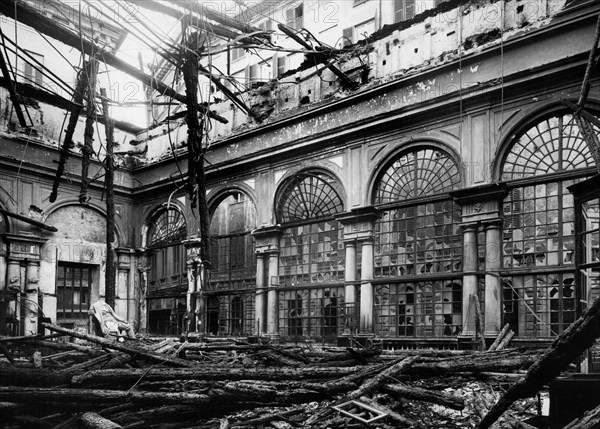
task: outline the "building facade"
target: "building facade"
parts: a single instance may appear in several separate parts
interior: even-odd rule
[[[572,112],[562,100],[578,101],[599,10],[595,2],[540,0],[534,4],[515,1],[442,1],[407,19],[398,19],[375,5],[395,2],[341,2],[350,14],[362,7],[374,13],[372,36],[361,42],[352,38],[336,65],[357,87],[344,87],[327,62],[305,68],[299,64],[261,85],[249,85],[238,92],[248,105],[267,115],[257,123],[228,101],[210,105],[230,123],[214,123],[208,133],[206,174],[208,211],[210,218],[210,272],[198,271],[199,219],[184,186],[186,150],[178,145],[186,135],[185,123],[158,126],[137,136],[147,147],[147,158],[126,164],[116,172],[118,281],[116,309],[150,334],[177,335],[192,329],[213,336],[266,336],[283,341],[336,341],[346,338],[371,338],[405,346],[428,344],[457,348],[478,334],[492,340],[507,323],[519,343],[551,341],[579,316],[584,302],[597,295],[598,203],[577,204],[569,188],[599,172]],[[95,186],[90,205],[75,204],[79,174],[74,172],[60,184],[64,193],[55,205],[46,201],[55,167],[46,161],[58,155],[55,147],[6,134],[1,139],[0,208],[13,213],[26,213],[31,204],[43,208],[43,221],[59,230],[53,234],[4,215],[1,224],[0,279],[4,295],[14,297],[4,311],[32,333],[39,311],[58,322],[84,326],[90,302],[102,296],[105,253],[101,181]],[[283,9],[290,10],[288,24],[307,15],[313,2],[289,2]],[[595,114],[600,106],[598,81],[594,74],[586,108]],[[581,239],[575,225],[586,225],[586,263],[576,257]],[[350,35],[342,20],[328,32]],[[192,327],[188,310],[191,301],[197,318]],[[353,23],[353,38],[363,21]]]

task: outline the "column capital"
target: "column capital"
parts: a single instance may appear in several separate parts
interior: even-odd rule
[[[503,220],[500,218],[494,218],[496,219],[492,219],[484,221],[482,223],[483,228],[487,231],[487,230],[502,229],[503,225]]]
[[[477,222],[464,222],[459,225],[459,228],[460,226],[462,232],[477,232],[479,225]]]
[[[272,226],[263,226],[250,232],[255,238],[255,252],[258,254],[279,253],[279,240],[283,232],[283,228],[279,225],[274,225]]]
[[[465,222],[481,222],[500,217],[502,200],[508,195],[508,188],[506,184],[487,184],[480,186],[472,187],[451,192],[450,194],[454,199],[462,208],[462,220]]]
[[[380,216],[380,210],[372,206],[353,209],[347,212],[341,213],[335,216],[335,219],[343,225],[344,231],[344,238],[348,240],[364,240],[374,236],[375,222]]]
[[[49,240],[46,238],[34,236],[10,234],[4,234],[7,244],[9,259],[24,260],[34,260],[38,261],[41,260],[41,247]]]

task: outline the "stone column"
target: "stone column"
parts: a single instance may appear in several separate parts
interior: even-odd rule
[[[24,335],[36,335],[38,330],[38,294],[39,272],[39,260],[27,260],[26,265],[26,273],[25,300],[23,304],[23,313],[24,318],[23,323]]]
[[[282,229],[277,226],[266,226],[253,231],[252,234],[255,238],[256,246],[256,253],[261,257],[257,261],[256,297],[255,320],[259,323],[259,318],[262,319],[260,326],[260,334],[266,334],[272,338],[279,338],[279,307],[278,303],[279,283],[279,241],[282,234]]]
[[[256,280],[255,303],[255,323],[254,332],[259,336],[266,333],[266,315],[267,289],[265,283],[265,254],[257,254],[256,259],[257,263],[256,270]]]
[[[374,243],[373,239],[367,239],[362,242],[361,274],[360,285],[361,294],[360,299],[360,334],[367,335],[373,335],[374,333],[373,307],[374,301],[372,279],[373,281],[373,269]]]
[[[468,224],[462,225],[463,233],[463,283],[462,306],[463,328],[460,336],[474,336],[476,331],[475,316],[475,309],[471,302],[471,295],[475,294],[477,297],[478,285],[477,273],[478,265],[477,232],[478,228],[477,224]]]
[[[357,277],[356,254],[356,241],[353,239],[345,241],[345,310],[346,324],[345,328],[350,330],[356,328],[358,320],[358,305],[356,297],[356,283]],[[349,334],[352,332],[346,332],[346,329],[343,334]]]
[[[205,323],[205,309],[203,292],[207,278],[200,255],[200,238],[191,238],[183,242],[186,248],[188,275],[188,289],[186,297],[186,324],[190,332],[196,332],[201,335],[205,334],[206,330]]]
[[[7,267],[7,290],[16,293],[22,290],[21,267],[20,260],[14,259],[9,257]],[[16,319],[20,319],[20,309],[16,300],[17,299],[13,299],[7,306],[6,316]]]
[[[138,285],[135,289],[137,293],[136,298],[137,306],[136,310],[137,314],[137,330],[141,333],[147,333],[148,329],[147,323],[147,303],[146,298],[148,290],[148,272],[151,268],[149,262],[149,255],[142,249],[137,249],[138,254],[137,257]]]
[[[485,252],[486,256],[485,263],[485,335],[496,337],[500,331],[502,326],[502,282],[499,274],[502,264],[501,236],[502,222],[500,219],[484,223],[486,242]]]
[[[354,317],[352,321],[359,334],[367,336],[374,334],[373,305],[374,301],[372,280],[374,276],[374,239],[375,223],[379,216],[379,211],[373,207],[365,207],[356,209],[337,215],[336,219],[344,226],[344,237],[346,248],[345,294],[346,310],[352,310]],[[361,246],[362,254],[360,263],[361,271],[361,277],[357,281],[357,263],[356,259],[357,245]],[[360,302],[357,302],[356,291],[357,284],[360,284]]]
[[[278,274],[279,258],[279,254],[274,252],[269,254],[269,258],[268,279],[269,283],[268,287],[267,310],[267,334],[271,337],[279,337],[279,315],[278,300],[279,278]]]
[[[115,305],[115,311],[122,317],[131,322],[134,320],[135,311],[131,311],[130,302],[133,301],[133,292],[130,281],[131,252],[133,254],[133,249],[121,248],[115,249],[118,258],[117,271]]]

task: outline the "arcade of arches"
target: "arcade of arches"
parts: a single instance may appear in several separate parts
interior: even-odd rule
[[[600,277],[597,269],[587,271],[587,291],[575,289],[575,204],[568,187],[593,174],[593,160],[571,114],[562,112],[546,114],[526,123],[498,153],[498,183],[465,189],[462,162],[457,154],[438,143],[429,140],[390,152],[373,176],[370,206],[347,208],[347,191],[342,184],[346,173],[316,165],[282,175],[271,200],[265,203],[241,188],[224,188],[211,207],[211,275],[202,294],[205,333],[230,336],[269,335],[287,340],[310,339],[332,341],[343,335],[375,335],[386,339],[452,341],[475,333],[475,300],[483,313],[485,334],[494,336],[507,322],[519,338],[547,338],[557,336],[579,315],[581,298],[597,292]],[[183,319],[186,286],[184,244],[189,221],[177,205],[155,213],[149,222],[147,242],[152,254],[149,281],[149,329],[158,333],[179,333],[184,330]],[[586,205],[585,219],[591,229],[586,244],[590,258],[598,258],[598,202]],[[272,226],[257,226],[258,204],[271,205],[275,220]]]

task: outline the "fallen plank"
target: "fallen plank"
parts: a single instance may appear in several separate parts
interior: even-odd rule
[[[71,380],[71,375],[58,373],[50,370],[34,368],[27,368],[16,366],[0,365],[0,385],[5,386],[54,386],[68,384]]]
[[[103,417],[96,413],[92,412],[86,412],[79,417],[80,428],[81,426],[85,429],[122,429],[122,426],[115,423],[110,420]]]
[[[596,299],[577,320],[567,327],[565,331],[559,335],[549,348],[532,364],[524,378],[517,382],[507,390],[479,423],[478,428],[483,429],[489,428],[516,400],[532,396],[540,390],[542,386],[557,376],[564,370],[587,349],[593,345],[595,341],[600,335],[600,299]]]
[[[359,372],[361,367],[327,368],[319,367],[283,368],[276,367],[268,368],[239,368],[210,366],[212,367],[198,367],[187,369],[164,368],[140,369],[125,369],[95,370],[72,378],[72,383],[77,384],[95,382],[109,383],[114,382],[126,383],[139,380],[143,375],[144,381],[187,380],[298,380],[314,378],[334,378]]]
[[[147,392],[116,390],[59,388],[55,387],[34,387],[0,386],[0,401],[26,402],[35,401],[39,403],[73,401],[80,404],[87,403],[93,404],[126,402],[130,402],[147,405],[152,404],[171,404],[175,405],[186,404],[198,406],[207,405],[212,401],[208,395],[191,393],[159,392]]]
[[[67,334],[74,337],[82,339],[116,350],[134,355],[141,356],[155,362],[162,363],[166,365],[180,367],[198,367],[197,363],[174,357],[161,354],[125,343],[122,343],[96,336],[84,333],[47,323],[43,323],[44,327],[49,330]]]

